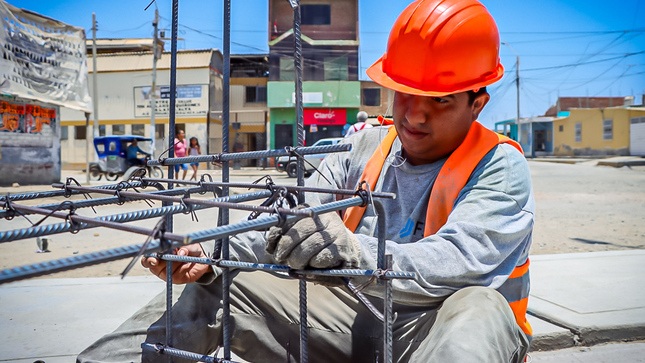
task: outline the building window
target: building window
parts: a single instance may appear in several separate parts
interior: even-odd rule
[[[75,126],[75,139],[78,140],[85,140],[86,138],[87,129],[86,126]]]
[[[348,81],[348,57],[325,57],[324,62],[324,81]]]
[[[564,127],[562,126],[564,125],[559,125],[559,132],[563,132]]]
[[[575,126],[575,142],[581,142],[581,134],[582,124],[580,123],[576,123]]]
[[[365,106],[380,106],[381,104],[381,89],[377,88],[364,88],[362,91],[362,96],[363,100],[362,104]]]
[[[645,117],[634,117],[630,119],[630,123],[632,124],[645,123]]]
[[[331,25],[331,5],[309,4],[307,5],[301,5],[301,25]]]
[[[99,125],[99,136],[106,136],[106,125]]]
[[[68,140],[68,126],[62,126],[61,129],[61,140]]]
[[[607,141],[608,140],[613,140],[613,119],[606,119],[604,120],[603,121],[603,140]]]
[[[246,103],[267,103],[267,86],[245,86],[246,98]]]
[[[113,135],[125,135],[125,125],[113,125]]]
[[[550,143],[551,141],[552,143],[552,133],[550,129],[548,129],[546,133],[546,142]]]
[[[132,126],[132,134],[138,136],[145,136],[145,125],[141,124],[135,124],[133,125]]]
[[[155,127],[155,139],[164,139],[165,137],[165,125],[161,124],[156,124]]]
[[[279,81],[294,81],[295,79],[294,61],[292,57],[285,57],[280,59],[280,66]]]

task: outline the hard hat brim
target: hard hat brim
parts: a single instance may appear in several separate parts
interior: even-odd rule
[[[424,90],[399,83],[391,78],[385,73],[382,70],[383,57],[382,57],[367,69],[366,73],[376,83],[386,88],[402,93],[421,96],[436,97],[441,97],[449,95],[468,91],[485,87],[496,82],[502,78],[504,73],[504,68],[501,63],[498,63],[498,67],[495,71],[494,76],[487,80],[470,85],[465,88],[458,88],[454,90],[446,91],[438,91]]]

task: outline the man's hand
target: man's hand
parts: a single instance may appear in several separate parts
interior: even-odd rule
[[[268,233],[266,251],[274,256],[275,260],[279,263],[284,263],[295,269],[312,268],[320,269],[337,268],[354,268],[358,267],[360,252],[360,245],[353,233],[347,229],[337,213],[333,212],[301,219],[292,224],[281,227],[272,227]]]
[[[213,273],[210,265],[191,263],[172,262],[173,274],[173,283],[180,284],[195,282],[207,273]],[[142,266],[149,269],[152,273],[166,282],[166,262],[153,257],[147,257],[143,256],[141,262]],[[180,256],[202,257],[203,258],[207,257],[200,244],[190,244],[192,245],[183,246],[177,249],[175,253]]]

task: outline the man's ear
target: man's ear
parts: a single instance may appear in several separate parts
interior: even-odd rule
[[[481,112],[490,99],[490,95],[486,92],[483,92],[485,93],[478,94],[474,100],[473,99],[472,108],[472,112],[473,120],[477,120],[478,117]]]

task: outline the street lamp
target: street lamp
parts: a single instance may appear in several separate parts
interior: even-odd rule
[[[517,129],[517,141],[521,146],[521,141],[520,118],[520,78],[519,74],[520,56],[511,45],[505,42],[501,42],[502,45],[507,45],[516,56],[516,75],[517,109],[516,121]]]

